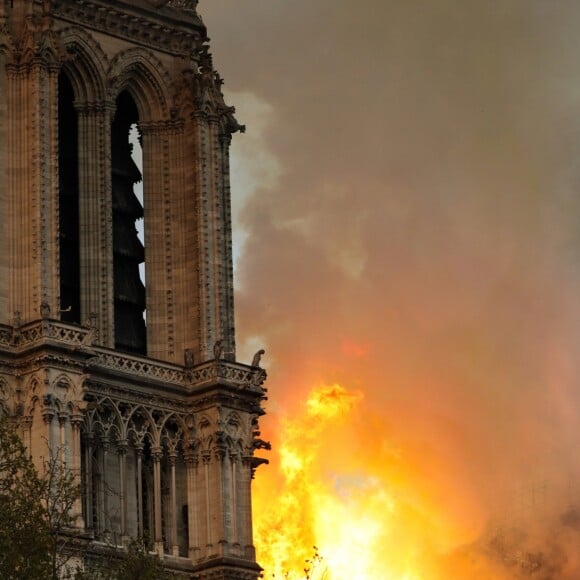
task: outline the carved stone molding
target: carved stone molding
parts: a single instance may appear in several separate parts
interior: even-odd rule
[[[172,8],[180,8],[197,21],[197,30],[192,31],[191,23],[187,29],[175,26],[175,22],[166,19],[156,18],[154,13],[150,17],[136,10],[130,17],[125,9],[117,9],[110,3],[104,3],[87,0],[55,0],[53,10],[54,16],[63,20],[100,31],[107,34],[125,39],[175,55],[191,55],[205,38],[205,28],[197,16],[196,12],[185,5],[179,6],[172,3]]]
[[[166,4],[173,8],[179,9],[196,13],[196,8],[199,0],[169,0],[167,3],[167,0],[162,4]]]
[[[90,329],[71,325],[54,320],[43,319],[17,327],[12,327],[4,325],[0,326],[0,347],[28,347],[49,340],[68,345],[77,347],[88,346],[87,338],[90,333]]]

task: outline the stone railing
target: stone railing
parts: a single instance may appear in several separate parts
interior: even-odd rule
[[[91,362],[92,366],[104,368],[128,374],[156,380],[167,383],[184,385],[184,372],[182,367],[161,361],[153,360],[129,354],[122,354],[103,348],[94,348],[97,355]]]
[[[221,383],[244,389],[260,389],[266,378],[266,374],[263,369],[250,367],[237,363],[221,360],[219,361],[208,361],[189,370],[187,376],[191,388],[199,387],[217,380]]]
[[[19,330],[19,337],[18,342],[22,345],[30,344],[47,339],[50,339],[70,345],[80,346],[85,345],[90,345],[92,341],[92,335],[93,331],[87,328],[69,325],[55,321],[43,320],[22,326]]]
[[[188,368],[178,365],[127,353],[122,353],[106,348],[93,346],[94,330],[89,328],[49,319],[43,319],[15,327],[0,324],[0,348],[22,350],[38,344],[62,344],[76,349],[87,347],[92,355],[89,365],[94,369],[109,370],[128,375],[141,377],[164,383],[184,386],[191,390],[217,382],[236,388],[260,391],[267,375],[263,369],[225,360],[210,361]]]
[[[188,369],[177,365],[134,355],[116,352],[105,348],[95,347],[96,356],[91,362],[91,367],[110,370],[124,374],[136,376],[171,384],[187,386],[188,389],[193,389],[217,382],[240,389],[260,389],[266,377],[266,372],[262,369],[249,367],[246,365],[222,360],[218,361],[209,361]]]
[[[24,325],[16,327],[4,325],[0,326],[0,346],[19,349],[50,341],[76,347],[90,346],[93,338],[93,331],[90,329],[64,323],[56,320],[43,319],[24,324]]]

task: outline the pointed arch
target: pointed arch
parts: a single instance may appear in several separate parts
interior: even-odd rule
[[[108,71],[108,84],[110,92],[111,101],[115,100],[118,95],[126,89],[136,103],[139,113],[140,121],[145,122],[164,120],[169,118],[171,88],[172,84],[171,77],[162,62],[150,52],[142,48],[136,47],[122,52],[112,61]]]
[[[203,414],[198,421],[198,436],[201,446],[203,450],[210,450],[213,443],[213,436],[214,428],[213,430],[214,423],[209,415]]]
[[[29,415],[33,415],[37,404],[40,400],[40,382],[37,376],[31,376],[26,383],[24,392],[26,393],[25,404],[25,414]]]
[[[99,401],[96,417],[95,426],[98,423],[107,435],[113,427],[114,427],[119,434],[120,438],[124,438],[124,427],[121,415],[116,404],[107,396]],[[112,419],[106,430],[105,427],[108,418]]]
[[[151,433],[155,430],[155,424],[152,416],[147,408],[141,405],[136,405],[130,412],[126,419],[127,430],[127,434],[132,433],[136,436],[146,436],[145,432]],[[141,429],[137,429],[136,420],[139,416],[143,418],[143,426],[145,427],[145,431]]]
[[[108,67],[108,58],[98,42],[85,30],[77,27],[70,27],[60,31],[60,39],[63,46],[68,53],[74,56],[64,62],[62,69],[73,86],[75,97],[77,103],[103,103],[106,96],[105,84],[106,80],[106,71]]]
[[[71,395],[75,392],[75,386],[73,382],[70,377],[63,373],[61,373],[53,380],[51,387],[51,391],[55,393],[62,389],[64,392],[63,401],[67,402],[71,399]]]
[[[183,417],[177,413],[171,412],[165,416],[159,426],[160,431],[162,431],[170,421],[174,421],[177,425],[181,433],[185,433],[186,429],[185,423]]]
[[[163,420],[159,426],[160,436],[160,443],[163,444],[164,442],[171,451],[175,451],[179,448],[183,449],[184,441],[184,425],[181,417],[175,413],[169,413]]]
[[[108,186],[106,169],[108,161],[108,94],[106,81],[109,59],[95,38],[88,32],[76,26],[71,26],[59,32],[61,49],[69,55],[62,63],[58,80],[58,107],[59,129],[58,135],[59,213],[60,310],[62,320],[78,324],[84,323],[97,313],[93,325],[97,330],[101,344],[110,345],[111,323],[111,308],[106,300],[110,273],[107,251],[108,238],[107,223]],[[105,250],[96,257],[90,254],[93,247],[99,247]]]
[[[95,422],[96,411],[93,409],[86,411],[81,427],[83,434],[88,436],[92,436],[94,428]]]

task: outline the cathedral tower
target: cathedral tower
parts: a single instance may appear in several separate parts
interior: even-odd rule
[[[265,375],[257,356],[250,366],[235,361],[229,170],[229,148],[232,134],[242,129],[224,101],[208,49],[205,26],[196,12],[197,0],[0,0],[0,213],[4,218],[0,234],[0,406],[18,425],[35,462],[57,449],[82,484],[83,496],[76,507],[77,527],[90,555],[137,537],[146,538],[171,571],[202,580],[255,580],[259,573],[252,542],[251,481],[255,467],[265,460],[253,456],[255,448],[267,445],[257,437]]]

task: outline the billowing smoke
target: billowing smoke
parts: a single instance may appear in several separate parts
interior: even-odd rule
[[[312,388],[337,384],[359,398],[340,435],[333,431],[336,460],[351,477],[364,472],[381,473],[395,500],[423,518],[422,524],[405,524],[410,539],[429,529],[429,541],[415,545],[424,562],[433,555],[424,578],[578,578],[580,462],[580,188],[580,8],[577,2],[541,0],[359,0],[204,0],[199,8],[209,28],[216,64],[226,80],[226,93],[249,133],[235,138],[233,179],[238,228],[237,301],[240,350],[247,357],[264,345],[269,376],[270,413],[263,430],[277,450],[283,445],[281,423],[301,412]],[[278,455],[272,453],[273,464],[257,473],[257,494],[262,481],[275,486]],[[341,470],[329,463],[323,466],[329,478]],[[325,443],[325,458],[333,456],[333,444]]]

